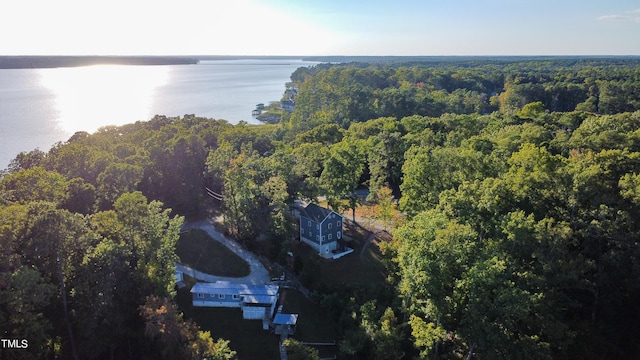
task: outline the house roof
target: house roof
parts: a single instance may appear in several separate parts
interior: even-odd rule
[[[298,317],[298,314],[287,314],[279,313],[277,314],[276,314],[273,320],[273,324],[278,325],[296,325]]]
[[[219,281],[214,283],[205,283],[199,282],[194,285],[191,290],[191,293],[221,294],[230,295],[251,295],[258,296],[262,295],[271,296],[276,296],[278,292],[278,286],[274,285],[261,285],[239,284]]]
[[[335,212],[331,210],[319,206],[314,203],[309,204],[302,210],[301,215],[307,218],[316,222],[321,222],[330,214]]]
[[[246,304],[272,304],[276,302],[277,300],[277,296],[273,295],[244,295],[243,298],[243,302]]]

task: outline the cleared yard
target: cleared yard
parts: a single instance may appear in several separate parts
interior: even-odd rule
[[[200,326],[203,331],[210,331],[213,339],[221,338],[230,340],[230,346],[233,350],[237,351],[239,359],[279,359],[279,350],[278,345],[279,337],[269,332],[262,329],[262,322],[258,320],[243,320],[240,308],[217,308],[193,307],[191,301],[191,295],[187,287],[178,293],[177,301],[184,312],[185,317],[194,321]]]
[[[317,343],[330,343],[337,340],[337,326],[320,306],[305,297],[299,291],[291,289],[282,290],[283,310],[284,313],[295,313],[299,314],[298,322],[296,332],[292,337],[302,342]]]
[[[336,260],[329,260],[319,257],[316,251],[306,244],[300,243],[296,246],[295,253],[303,262],[301,278],[307,287],[314,288],[328,288],[343,287],[358,288],[385,285],[388,273],[383,261],[383,256],[379,250],[377,239],[368,244],[366,240],[370,232],[354,224],[350,221],[345,221],[345,231],[352,239],[347,245],[354,249],[353,253]]]
[[[176,247],[176,252],[182,264],[202,272],[214,275],[230,277],[243,277],[250,274],[250,269],[249,264],[225,246],[210,237],[205,231],[194,229],[181,234]]]

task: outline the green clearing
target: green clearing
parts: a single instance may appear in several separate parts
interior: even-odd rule
[[[232,277],[243,277],[250,274],[250,269],[249,264],[225,246],[211,238],[205,231],[196,229],[182,233],[177,243],[176,252],[182,264],[202,272],[214,275]]]
[[[296,332],[292,337],[302,342],[321,343],[330,343],[338,340],[338,336],[336,326],[321,308],[297,290],[289,289],[280,291],[284,294],[280,297],[283,302],[283,313],[292,313],[299,314]]]
[[[312,288],[334,289],[338,287],[353,289],[364,289],[386,284],[387,271],[382,261],[382,256],[375,240],[369,243],[363,251],[369,231],[349,221],[345,231],[351,238],[349,245],[355,252],[337,260],[327,260],[322,258],[308,246],[300,243],[293,252],[304,261],[303,270],[308,276]],[[205,331],[211,331],[212,337],[229,339],[231,348],[237,352],[240,359],[279,359],[278,337],[270,332],[262,330],[260,321],[243,320],[240,309],[218,308],[194,308],[191,303],[191,297],[187,288],[179,291],[178,302],[184,312],[186,318],[194,320]],[[333,317],[329,315],[319,305],[293,289],[281,289],[281,302],[285,313],[299,313],[297,330],[293,338],[306,343],[332,343],[340,340],[338,325]],[[212,243],[223,246],[210,240],[208,235],[201,231],[190,231],[181,237],[179,248],[185,249],[201,258],[206,256],[201,244]],[[330,358],[337,353],[337,346],[317,346],[323,357]],[[196,244],[190,245],[190,240]]]
[[[279,359],[279,346],[278,348],[279,337],[268,331],[262,330],[262,321],[258,320],[243,320],[241,309],[237,308],[224,308],[192,307],[191,296],[187,287],[178,292],[177,301],[184,313],[185,318],[193,320],[200,326],[202,331],[210,331],[213,339],[218,339],[220,338],[230,340],[230,347],[237,352],[239,359]]]
[[[382,260],[383,256],[380,251],[376,241],[372,241],[362,252],[363,245],[365,246],[367,237],[370,233],[366,230],[354,224],[350,221],[345,221],[346,228],[344,232],[352,238],[347,245],[354,249],[353,253],[336,260],[330,260],[322,258],[309,246],[300,242],[295,249],[296,256],[301,258],[303,265],[301,278],[305,278],[308,287],[315,288],[335,288],[336,286],[356,288],[385,285],[387,277],[387,270]]]
[[[177,302],[184,314],[185,318],[195,321],[203,331],[210,331],[213,339],[221,338],[230,340],[230,347],[238,353],[239,359],[279,359],[278,336],[269,331],[262,330],[262,321],[250,320],[243,320],[240,308],[204,308],[192,306],[191,295],[188,287],[178,291]],[[296,290],[288,289],[281,289],[282,295],[281,300],[284,304],[283,309],[284,313],[295,313],[299,314],[296,334],[292,337],[300,341],[307,342],[329,343],[337,341],[337,325],[314,303]],[[321,346],[317,348],[328,357],[335,355],[335,346]]]

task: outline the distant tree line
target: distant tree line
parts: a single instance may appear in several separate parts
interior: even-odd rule
[[[161,56],[0,56],[0,69],[48,68],[85,66],[92,65],[167,65],[190,64],[197,64],[199,60],[195,58],[173,56],[175,57]]]

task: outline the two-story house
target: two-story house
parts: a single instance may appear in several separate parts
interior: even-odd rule
[[[342,243],[343,233],[343,216],[331,210],[319,206],[315,204],[309,204],[300,213],[300,239],[311,246],[318,251],[321,256],[328,258],[332,257],[334,252],[338,249],[340,243]]]

